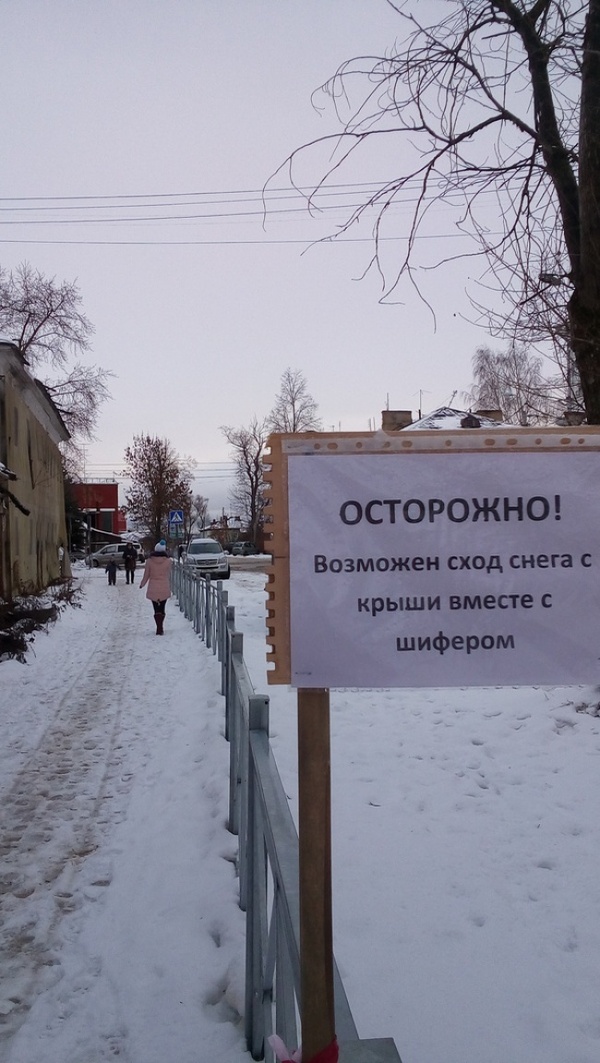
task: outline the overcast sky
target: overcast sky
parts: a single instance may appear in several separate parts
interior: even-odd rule
[[[225,503],[223,474],[230,455],[220,425],[244,425],[270,411],[286,366],[303,371],[326,428],[353,430],[378,427],[384,407],[430,411],[470,386],[472,355],[487,334],[463,319],[471,311],[464,291],[477,267],[467,263],[420,275],[437,317],[410,291],[402,305],[380,305],[380,280],[374,272],[361,279],[372,253],[368,225],[352,230],[353,242],[312,243],[340,227],[358,193],[357,184],[393,177],[398,163],[392,153],[367,156],[340,179],[351,185],[320,201],[327,209],[311,220],[283,171],[272,180],[266,219],[261,216],[260,189],[295,147],[339,128],[323,96],[316,111],[310,96],[344,60],[359,54],[383,54],[401,30],[399,17],[382,0],[54,0],[2,0],[0,14],[3,55],[3,152],[0,212],[1,263],[9,269],[26,260],[46,274],[79,282],[85,312],[96,328],[90,360],[114,372],[112,399],[102,410],[95,441],[87,448],[86,473],[94,477],[122,471],[124,449],[139,432],[168,438],[179,453],[196,458],[211,511]],[[426,255],[459,249],[449,216],[441,209],[432,218]],[[318,182],[327,161],[323,152],[305,157],[297,176],[303,183]],[[393,232],[406,234],[409,209],[396,211]],[[419,0],[420,16],[448,6],[437,0]],[[402,244],[390,239],[384,250],[390,264]]]

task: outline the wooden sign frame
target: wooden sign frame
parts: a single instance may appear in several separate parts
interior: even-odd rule
[[[288,485],[288,460],[293,455],[313,455],[316,460],[348,454],[394,454],[502,453],[537,452],[556,453],[589,451],[600,452],[600,426],[585,426],[576,428],[518,428],[438,430],[405,430],[393,433],[381,431],[365,433],[355,432],[272,434],[267,441],[264,471],[267,524],[265,530],[269,532],[272,563],[268,570],[267,634],[268,683],[273,684],[289,684],[291,679],[290,568],[290,539]]]

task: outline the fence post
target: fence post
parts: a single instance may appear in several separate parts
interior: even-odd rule
[[[253,770],[250,735],[254,731],[262,731],[268,739],[269,715],[269,697],[261,695],[252,695],[248,701],[248,725],[246,729],[243,712],[238,716],[244,734],[239,735],[239,755],[240,775],[237,799],[238,803],[238,834],[240,894],[240,907],[246,911],[248,895],[252,895],[252,884],[249,880],[249,870],[247,862],[248,849],[247,838],[249,815],[248,811],[251,787],[250,775]]]
[[[235,608],[232,606],[227,606],[226,612],[224,661],[225,667],[225,671],[224,686],[222,692],[225,696],[225,737],[228,742],[230,738],[230,720],[232,708],[232,694],[233,688],[232,675],[233,633],[235,629]]]
[[[233,695],[230,700],[231,706],[229,725],[230,757],[230,772],[229,785],[230,789],[229,806],[229,815],[228,830],[237,835],[239,831],[239,771],[241,732],[241,705],[239,704],[236,683],[232,684]],[[234,632],[231,637],[231,647],[232,667],[234,654],[241,658],[243,654],[243,635],[239,632]]]
[[[246,970],[245,993],[245,1028],[246,1040],[253,1059],[258,1060],[264,1058],[265,1038],[265,1026],[263,976],[265,956],[267,917],[267,863],[265,859],[263,833],[260,823],[260,806],[256,793],[255,773],[250,740],[247,744],[247,817],[244,830],[240,837],[240,852],[245,848],[245,905],[240,892],[240,906],[246,909]],[[265,696],[254,696],[249,699],[249,730],[268,733],[269,713],[269,699]]]
[[[226,678],[227,672],[226,667],[227,645],[227,637],[228,593],[224,590],[219,597],[219,614],[218,623],[219,645],[219,659],[221,666],[221,694],[226,696]]]
[[[207,648],[211,648],[211,601],[211,578],[208,574],[204,579],[205,600],[204,607],[205,641]]]

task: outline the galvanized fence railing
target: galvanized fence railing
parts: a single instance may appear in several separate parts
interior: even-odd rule
[[[267,1038],[276,1032],[291,1049],[298,1044],[300,977],[299,918],[299,856],[298,835],[269,742],[269,697],[256,694],[243,659],[243,634],[235,631],[235,615],[222,584],[194,574],[180,564],[173,564],[173,591],[183,612],[209,650],[218,656],[221,666],[221,691],[225,698],[226,734],[230,746],[229,829],[238,836],[238,866],[240,889],[240,906],[246,913],[245,1034],[252,1059],[273,1063],[274,1057]],[[335,1020],[341,1063],[401,1063],[393,1039],[360,1041],[336,964],[334,963]]]

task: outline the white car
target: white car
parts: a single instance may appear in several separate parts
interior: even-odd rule
[[[230,575],[230,567],[228,558],[221,545],[217,540],[210,538],[195,538],[190,540],[181,558],[183,565],[202,575],[206,575],[218,579],[228,579]]]

